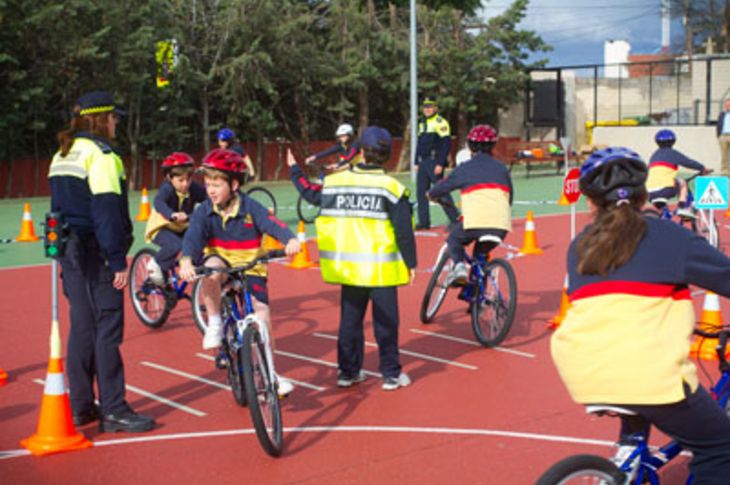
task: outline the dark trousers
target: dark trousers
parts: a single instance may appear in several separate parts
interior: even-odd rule
[[[420,162],[417,174],[417,191],[418,213],[418,223],[422,226],[430,227],[430,221],[429,202],[426,197],[426,194],[430,188],[443,178],[443,171],[441,175],[436,175],[434,171],[437,164],[434,160]],[[446,204],[443,208],[450,222],[453,223],[458,219],[458,213],[453,200],[449,194],[441,198]]]
[[[123,338],[123,292],[114,288],[112,284],[114,275],[105,263],[96,239],[92,236],[82,239],[72,233],[67,245],[65,254],[61,259],[63,290],[69,303],[71,324],[67,352],[67,365],[70,399],[73,411],[78,413],[91,409],[95,401],[93,384],[96,377],[99,392],[99,400],[103,414],[126,411],[124,370],[119,348]]]
[[[184,233],[178,233],[165,229],[160,229],[153,239],[154,243],[159,246],[155,259],[158,264],[163,271],[168,272],[173,269],[176,263],[178,255],[182,248],[182,244]]]
[[[374,332],[378,346],[380,362],[379,369],[383,377],[398,377],[401,371],[401,366],[399,361],[398,340],[399,314],[398,308],[397,287],[383,287],[373,288],[342,285],[341,291],[341,317],[338,340],[338,366],[340,371],[349,376],[356,376],[363,366],[365,342],[363,323],[368,302],[372,300],[372,312]]]
[[[447,246],[450,257],[456,263],[461,262],[465,260],[465,251],[464,247],[470,243],[477,240],[481,237],[487,235],[493,235],[498,237],[503,240],[507,236],[507,231],[498,229],[473,229],[465,230],[463,226],[463,220],[452,225],[447,241]],[[497,246],[497,242],[482,242],[479,250],[488,253]]]
[[[663,405],[633,405],[621,406],[639,414],[639,416],[622,417],[622,441],[628,433],[642,432],[647,435],[651,424],[678,441],[684,449],[692,451],[693,457],[689,467],[694,476],[693,485],[724,485],[730,481],[730,418],[704,388],[700,387],[697,391],[678,403]]]

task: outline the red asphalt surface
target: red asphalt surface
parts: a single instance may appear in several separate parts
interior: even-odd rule
[[[127,384],[192,408],[194,415],[130,391],[126,398],[136,411],[154,416],[160,426],[145,434],[99,433],[93,424],[80,429],[96,444],[91,449],[41,457],[23,455],[18,441],[35,432],[43,387],[33,379],[45,379],[50,325],[50,266],[0,270],[0,305],[4,312],[0,329],[0,366],[10,374],[10,382],[0,389],[0,484],[72,483],[329,483],[531,484],[555,461],[574,453],[608,455],[619,424],[611,419],[586,416],[582,407],[573,403],[560,381],[549,354],[550,331],[545,325],[558,309],[570,228],[567,215],[536,218],[538,240],[545,254],[512,259],[520,288],[515,323],[502,347],[518,354],[476,346],[465,304],[450,293],[433,324],[421,325],[418,316],[421,299],[430,274],[424,270],[430,267],[443,240],[441,229],[418,236],[419,271],[415,284],[400,289],[400,349],[444,360],[427,360],[421,355],[401,355],[402,363],[414,384],[391,393],[380,390],[380,380],[374,377],[346,391],[336,387],[336,368],[301,357],[336,363],[336,342],[321,335],[336,335],[339,318],[339,288],[322,283],[318,270],[293,270],[278,264],[271,264],[270,295],[277,351],[276,370],[288,377],[319,387],[319,391],[300,386],[282,403],[286,450],[278,460],[265,455],[253,433],[248,410],[237,406],[228,391],[153,367],[163,366],[225,384],[225,374],[201,356],[201,336],[192,323],[189,302],[181,301],[164,327],[152,331],[139,323],[126,297],[126,325],[123,352]],[[687,458],[680,458],[663,473],[664,483],[684,483]],[[377,349],[366,347],[365,370],[378,372]],[[524,221],[519,220],[507,242],[518,247],[522,242]],[[68,320],[66,301],[61,297],[61,325],[65,348]],[[434,332],[466,341],[448,340],[421,332]],[[368,313],[366,341],[374,342]],[[579,215],[579,229],[587,216]]]

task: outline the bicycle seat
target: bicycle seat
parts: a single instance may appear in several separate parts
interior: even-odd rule
[[[658,197],[650,200],[650,203],[654,205],[656,207],[661,209],[662,208],[666,206],[669,202],[667,198],[662,197]]]
[[[498,244],[500,244],[504,241],[499,236],[487,234],[482,236],[478,239],[478,242],[490,242]]]
[[[594,414],[600,416],[606,415],[614,417],[622,415],[634,416],[638,414],[627,409],[617,406],[609,405],[585,405],[586,412],[590,414]]]

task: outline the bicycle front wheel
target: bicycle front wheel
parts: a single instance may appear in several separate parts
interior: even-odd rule
[[[208,322],[207,311],[203,299],[202,284],[202,280],[199,279],[194,282],[191,293],[191,303],[194,323],[200,332],[204,335],[207,327],[207,320]]]
[[[276,200],[273,194],[267,189],[263,187],[252,187],[246,191],[248,196],[257,201],[267,209],[274,215],[278,214],[277,213],[277,205]]]
[[[133,259],[130,267],[129,286],[130,296],[135,313],[144,325],[151,328],[159,328],[167,319],[171,310],[172,306],[163,287],[154,284],[150,281],[147,266],[157,253],[149,248],[144,248],[137,252]]]
[[[555,464],[542,475],[535,484],[538,485],[568,485],[575,484],[616,485],[623,484],[626,478],[624,473],[613,463],[605,458],[593,455],[576,455],[567,458]]]
[[[439,255],[431,277],[428,284],[422,301],[420,313],[420,319],[422,323],[431,323],[442,304],[449,288],[445,280],[453,267],[453,263],[446,249],[446,245],[444,245],[441,250]]]
[[[243,377],[242,355],[241,346],[238,341],[238,334],[236,329],[236,325],[228,324],[226,328],[224,339],[225,352],[228,360],[227,372],[228,382],[231,387],[232,392],[235,402],[240,406],[246,406],[247,403]]]
[[[309,203],[305,198],[300,195],[297,201],[297,213],[300,220],[308,224],[313,223],[316,218],[320,215],[321,208],[319,206]]]
[[[482,291],[475,291],[475,298],[471,306],[472,327],[477,340],[485,347],[494,347],[500,344],[506,337],[513,322],[517,301],[517,287],[515,274],[511,266],[507,261],[500,259],[495,259],[487,262],[481,281],[477,283]]]
[[[259,441],[266,453],[275,457],[281,454],[283,447],[283,429],[281,412],[278,394],[274,377],[267,359],[266,348],[260,333],[255,325],[249,325],[243,333],[243,346],[241,350],[244,384],[246,396],[255,431]]]

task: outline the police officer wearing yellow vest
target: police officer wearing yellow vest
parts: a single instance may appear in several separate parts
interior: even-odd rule
[[[447,120],[438,114],[438,107],[435,99],[426,96],[422,103],[424,118],[419,122],[416,155],[418,218],[416,229],[430,229],[430,222],[429,203],[425,195],[429,189],[443,178],[450,149],[450,126]],[[447,196],[442,200],[446,203],[442,206],[451,223],[457,222],[458,213],[451,197]]]
[[[125,171],[121,158],[110,145],[115,137],[118,115],[123,114],[116,106],[111,95],[103,90],[83,94],[76,102],[69,128],[57,134],[61,149],[55,154],[49,169],[52,211],[60,212],[69,229],[68,241],[64,255],[60,259],[64,294],[69,302],[71,326],[69,334],[67,364],[73,420],[78,427],[99,420],[100,431],[140,432],[153,429],[154,419],[134,413],[125,400],[124,369],[119,349],[123,336],[123,290],[128,280],[126,254],[132,242],[132,226],[129,214]],[[98,387],[99,408],[95,405],[94,379]]]
[[[416,264],[416,249],[408,191],[400,182],[384,173],[383,164],[389,159],[392,139],[387,130],[372,126],[365,129],[361,138],[363,161],[355,166],[325,177],[323,187],[309,184],[290,152],[288,158],[292,180],[303,197],[311,203],[321,206],[321,214],[316,221],[321,271],[324,282],[341,285],[341,315],[338,339],[338,387],[349,387],[366,379],[362,369],[364,354],[364,341],[363,321],[368,304],[371,300],[374,331],[379,350],[383,390],[394,390],[412,383],[407,374],[401,371],[398,347],[398,333],[399,321],[397,287],[408,283],[413,277]]]

